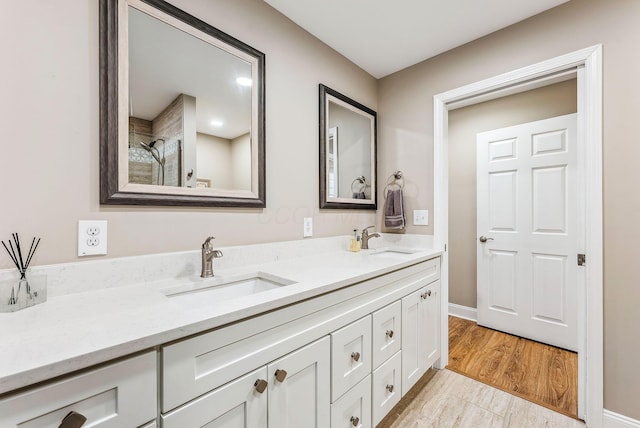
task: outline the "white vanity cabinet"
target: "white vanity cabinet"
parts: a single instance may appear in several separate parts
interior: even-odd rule
[[[85,426],[104,428],[139,427],[157,418],[156,359],[156,352],[149,352],[107,365],[39,387],[36,387],[0,400],[0,427],[5,428],[15,427],[26,428],[58,428],[63,418],[72,411],[79,413],[87,418]]]
[[[409,390],[433,364],[440,356],[439,342],[440,334],[440,281],[436,281],[402,298],[402,395],[404,396]]]
[[[416,367],[408,378],[407,391],[438,357],[437,325],[440,304],[438,299],[440,264],[438,257],[298,303],[163,346],[161,352],[160,396],[162,428],[193,427],[197,426],[218,427],[238,426],[279,428],[284,427],[354,427],[369,428],[379,422],[400,399],[405,390],[404,359],[406,339],[409,368]],[[262,393],[255,389],[261,379],[267,384]]]

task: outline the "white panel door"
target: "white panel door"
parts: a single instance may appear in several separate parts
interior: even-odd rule
[[[478,324],[574,351],[577,351],[577,258],[581,219],[578,209],[578,178],[580,173],[577,152],[576,113],[477,134],[477,288]]]

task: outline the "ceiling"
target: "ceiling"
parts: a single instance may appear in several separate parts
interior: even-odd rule
[[[375,77],[380,78],[496,31],[564,3],[569,0],[346,0],[264,0],[291,20]]]

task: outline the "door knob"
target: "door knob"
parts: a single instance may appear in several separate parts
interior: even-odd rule
[[[257,392],[259,393],[263,393],[268,385],[268,383],[266,380],[262,379],[257,379],[254,384],[254,386]]]
[[[279,369],[275,371],[275,376],[277,381],[281,383],[284,381],[287,375],[287,373],[285,370]]]
[[[350,420],[350,421],[354,427],[357,427],[360,421],[358,417],[354,416],[352,416]]]
[[[360,353],[358,352],[354,352],[351,354],[351,358],[355,361],[357,362],[360,358]]]
[[[480,236],[479,239],[480,242],[483,243],[484,243],[490,240],[494,240],[494,238],[490,238],[489,236],[489,238],[484,236]]]

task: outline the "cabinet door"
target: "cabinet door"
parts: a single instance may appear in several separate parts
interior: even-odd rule
[[[266,381],[267,375],[267,367],[263,367],[238,379],[218,388],[213,391],[186,404],[167,414],[162,416],[162,428],[208,427],[206,428],[265,428],[267,424],[267,391],[258,387],[259,380]]]
[[[440,293],[440,281],[436,281],[428,286],[426,290],[426,297],[423,301],[424,331],[424,348],[423,353],[425,360],[425,370],[431,367],[440,357]]]
[[[439,329],[440,323],[440,282],[436,281],[428,286],[424,287],[402,299],[402,395],[404,396],[407,392],[422,376],[426,371],[440,357],[439,341],[440,333]]]
[[[72,411],[79,413],[87,418],[85,426],[104,428],[136,427],[148,422],[157,416],[156,361],[156,352],[150,352],[39,387],[0,400],[0,427],[5,428],[13,427],[30,428],[57,428],[65,416]]]
[[[402,395],[404,396],[407,392],[417,381],[424,373],[424,365],[419,351],[425,347],[422,343],[424,340],[423,313],[424,305],[422,304],[425,288],[422,288],[402,298],[402,313],[401,317],[402,329]]]
[[[274,428],[297,427],[314,428],[325,428],[330,425],[330,344],[329,337],[325,337],[315,342],[289,354],[278,360],[268,365],[269,398],[268,403],[268,426]]]

